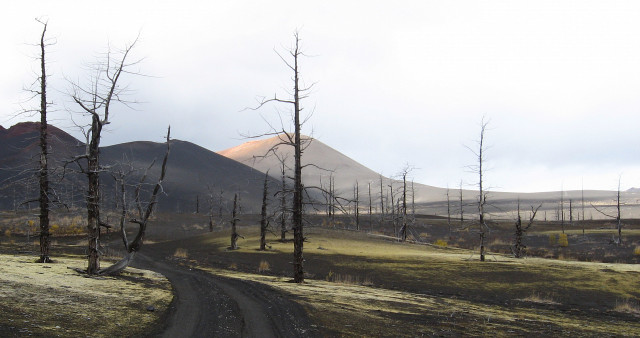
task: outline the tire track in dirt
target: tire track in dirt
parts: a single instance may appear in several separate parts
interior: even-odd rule
[[[309,337],[320,336],[318,330],[313,327],[304,310],[301,306],[274,289],[262,284],[217,276],[200,270],[180,266],[172,261],[161,259],[153,252],[146,255],[138,254],[134,265],[161,273],[169,279],[175,291],[175,296],[161,337],[168,337]]]

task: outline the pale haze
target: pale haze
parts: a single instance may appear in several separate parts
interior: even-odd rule
[[[312,3],[296,1],[111,1],[99,5],[88,1],[24,1],[5,4],[0,15],[0,124],[6,127],[34,117],[14,116],[26,94],[21,89],[33,82],[38,65],[33,58],[42,27],[33,18],[49,19],[48,36],[58,42],[49,49],[50,91],[55,110],[52,123],[78,137],[82,137],[70,121],[67,78],[77,80],[87,75],[84,66],[110,45],[115,49],[141,35],[133,57],[144,58],[139,71],[149,76],[125,78],[139,104],[132,109],[116,106],[103,145],[139,140],[161,141],[167,125],[171,124],[173,136],[218,152],[244,142],[241,135],[255,135],[269,130],[264,120],[279,124],[276,105],[249,111],[261,96],[285,95],[292,86],[291,74],[274,50],[284,53],[292,44],[294,30],[299,30],[307,57],[301,60],[301,74],[306,84],[316,83],[310,97],[304,101],[304,112],[314,112],[304,131],[377,172],[392,176],[408,163],[414,166],[414,181],[441,187],[471,187],[477,178],[464,168],[475,163],[474,155],[465,146],[475,148],[482,116],[489,120],[486,184],[496,190],[528,192],[579,188],[615,190],[620,176],[623,189],[640,186],[640,1],[395,1],[325,1]],[[286,107],[280,107],[283,115],[288,117]]]

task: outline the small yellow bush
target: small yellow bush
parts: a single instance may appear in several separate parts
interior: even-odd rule
[[[184,259],[188,258],[188,252],[186,249],[182,248],[177,248],[173,256],[177,258],[182,258]]]
[[[267,261],[263,260],[261,260],[260,264],[259,262],[258,272],[262,272],[269,271],[270,269],[270,265]]]
[[[434,244],[434,245],[442,247],[447,247],[448,244],[447,241],[440,239],[438,239]]]
[[[53,224],[52,226],[51,224],[50,231],[53,233],[58,232],[58,231],[60,228],[61,227],[57,224]]]
[[[11,233],[12,234],[10,229],[6,229],[4,232],[4,235],[7,237],[11,237]]]
[[[640,255],[640,246],[636,246],[634,249],[633,254],[637,256]]]
[[[557,244],[557,238],[555,234],[550,234],[549,237],[549,245],[554,246]]]
[[[558,241],[557,241],[559,246],[563,247],[567,247],[569,245],[568,240],[567,234],[559,234],[558,237]]]

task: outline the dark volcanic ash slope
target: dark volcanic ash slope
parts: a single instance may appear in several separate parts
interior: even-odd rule
[[[208,197],[210,193],[214,194],[217,209],[217,200],[221,190],[226,204],[230,206],[235,193],[239,194],[245,212],[260,210],[264,174],[247,166],[232,160],[189,142],[172,139],[170,156],[167,165],[167,172],[163,187],[166,194],[161,197],[160,207],[165,210],[185,212],[195,212],[196,204],[196,199],[200,199],[200,210],[205,213],[208,208]],[[101,148],[102,162],[107,163],[130,162],[136,168],[141,168],[135,176],[137,180],[145,169],[155,160],[157,161],[149,173],[151,182],[159,176],[162,159],[166,150],[166,144],[152,142],[138,141]],[[278,183],[270,179],[270,186],[276,187]]]
[[[161,210],[170,211],[195,212],[196,199],[200,199],[200,211],[205,213],[208,208],[208,196],[212,191],[215,195],[217,204],[219,193],[223,191],[223,204],[229,206],[235,192],[239,193],[243,209],[248,212],[260,209],[264,174],[249,167],[189,142],[172,139],[170,156],[167,166],[167,173],[163,186],[165,195],[161,196],[159,204]],[[34,199],[37,194],[37,184],[36,169],[38,165],[39,143],[39,123],[35,122],[18,123],[7,130],[0,126],[0,209],[10,209],[24,201]],[[69,205],[82,205],[86,179],[79,174],[67,169],[64,180],[59,180],[63,163],[84,151],[84,144],[60,129],[50,126],[50,168],[55,172],[51,179],[55,181],[54,188],[60,199]],[[149,173],[147,182],[152,183],[159,175],[161,163],[167,144],[151,142],[139,141],[110,146],[101,148],[100,161],[103,166],[113,166],[122,163],[137,169],[130,176],[129,183],[138,182],[141,176],[155,158],[156,163]],[[109,207],[114,205],[114,179],[106,172],[101,178],[101,184],[103,191],[103,204]],[[271,180],[270,189],[275,190],[278,182]],[[68,169],[77,169],[77,165],[69,165]],[[133,196],[128,192],[129,199]]]

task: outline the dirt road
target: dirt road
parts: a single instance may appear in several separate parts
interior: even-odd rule
[[[318,331],[311,323],[302,307],[278,291],[258,283],[236,280],[213,275],[197,269],[186,268],[165,257],[160,250],[153,250],[157,248],[146,247],[147,252],[137,255],[133,265],[161,273],[169,279],[174,288],[176,298],[173,303],[166,323],[160,335],[164,337],[307,337],[321,336]]]

